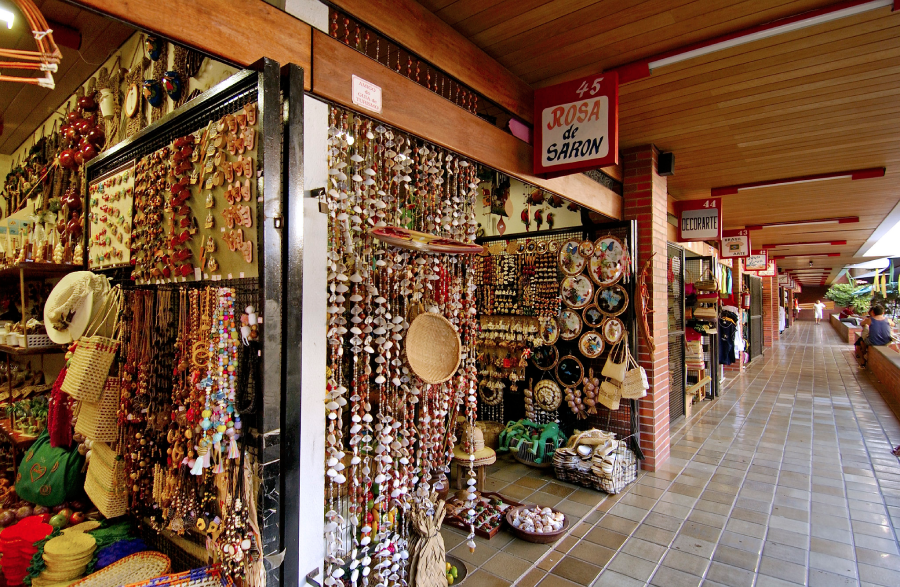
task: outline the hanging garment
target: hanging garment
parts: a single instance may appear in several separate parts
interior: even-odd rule
[[[718,325],[719,345],[719,363],[725,365],[731,365],[735,361],[734,356],[735,336],[737,329],[737,325],[735,321],[728,318],[721,318]]]

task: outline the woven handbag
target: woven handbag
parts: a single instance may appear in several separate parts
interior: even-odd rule
[[[83,336],[78,339],[75,350],[69,364],[66,376],[61,389],[75,399],[92,402],[100,402],[110,369],[115,358],[119,343],[119,330],[121,313],[122,293],[119,285],[110,291],[105,300],[104,306],[99,310]],[[113,321],[112,328],[112,338],[97,334],[111,317]]]
[[[623,336],[614,346],[608,356],[601,372],[602,375],[617,382],[621,382],[624,380],[627,364],[628,349]]]
[[[719,284],[710,270],[706,269],[701,275],[701,279],[692,283],[698,292],[708,291],[706,292],[719,292]]]
[[[608,380],[604,380],[601,384],[598,390],[597,400],[599,402],[610,410],[618,410],[620,404],[621,394],[621,386]]]
[[[639,365],[629,352],[628,361],[631,367],[626,374],[621,387],[622,399],[639,399],[645,397],[649,389],[649,385],[645,369]]]
[[[117,416],[120,399],[120,379],[116,377],[108,377],[99,402],[83,401],[79,403],[75,431],[94,441],[105,442],[113,442],[117,440],[118,433]]]
[[[113,518],[126,514],[128,498],[124,469],[124,463],[119,457],[107,444],[100,442],[94,442],[91,448],[91,454],[84,488],[87,495],[100,512],[107,518]]]

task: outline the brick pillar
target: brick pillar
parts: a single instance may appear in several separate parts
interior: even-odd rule
[[[624,177],[624,219],[637,221],[638,244],[636,258],[638,269],[655,252],[652,264],[652,310],[648,322],[656,347],[655,352],[651,353],[642,336],[639,336],[639,363],[646,370],[650,388],[647,396],[639,401],[640,443],[645,459],[642,463],[644,469],[655,471],[668,459],[670,452],[669,419],[669,385],[667,299],[667,179],[658,175],[657,168],[658,150],[650,145],[627,150],[622,153]]]

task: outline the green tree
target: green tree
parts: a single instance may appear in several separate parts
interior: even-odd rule
[[[861,291],[867,286],[858,286],[850,284],[833,284],[825,295],[825,297],[832,300],[839,306],[852,308],[857,314],[865,314],[868,312],[872,298],[871,290],[865,294]]]

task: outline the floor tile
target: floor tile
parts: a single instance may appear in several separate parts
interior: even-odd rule
[[[516,580],[531,568],[531,563],[532,562],[512,556],[503,552],[499,552],[484,564],[481,569],[502,578],[512,581]]]

